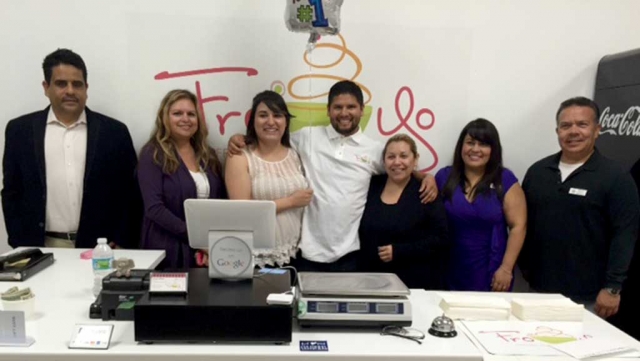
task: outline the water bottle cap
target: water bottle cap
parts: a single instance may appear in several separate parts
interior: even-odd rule
[[[98,238],[97,243],[100,244],[106,244],[107,242],[107,238]]]

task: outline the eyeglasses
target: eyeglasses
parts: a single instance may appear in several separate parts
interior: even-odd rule
[[[418,344],[422,344],[421,340],[425,339],[425,335],[422,331],[412,328],[407,328],[396,326],[390,325],[384,327],[380,333],[382,335],[388,335],[395,336],[411,340],[417,342]]]

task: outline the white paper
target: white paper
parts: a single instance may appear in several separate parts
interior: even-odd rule
[[[448,307],[441,305],[445,315],[455,320],[508,320],[510,316],[510,311],[505,309],[483,308],[478,308]]]
[[[559,323],[547,322],[494,321],[493,321],[461,321],[471,334],[485,349],[489,353],[495,355],[516,355],[549,356],[563,355],[563,353],[551,347],[541,340],[553,340],[558,341],[575,340],[574,334],[582,334],[582,324],[566,322]]]
[[[622,351],[623,344],[610,342],[611,339],[594,328],[583,330],[583,323],[577,322],[534,322],[512,321],[461,321],[469,336],[473,339],[475,343],[483,347],[489,354],[504,356],[563,356],[575,350],[570,344],[577,343],[576,348],[584,348],[584,354],[595,354],[599,352],[605,354]],[[630,352],[617,355],[615,357],[639,357],[640,353],[636,352]]]
[[[575,303],[569,299],[564,297],[558,298],[542,298],[538,299],[518,298],[512,299],[512,307],[513,315],[522,320],[528,321],[567,322],[582,322],[585,311],[583,306]]]
[[[465,294],[447,293],[442,293],[438,295],[442,298],[441,306],[443,304],[449,307],[478,308],[503,309],[510,310],[511,304],[502,297],[482,295],[482,296]]]
[[[553,345],[554,348],[567,354],[575,358],[582,359],[591,357],[632,352],[635,350],[621,342],[610,338],[600,338],[598,339],[588,338],[573,342],[569,342],[555,345]],[[638,352],[635,352],[635,357],[637,357]],[[622,354],[620,357],[624,357]]]
[[[113,329],[113,325],[109,324],[80,324],[74,326],[74,330],[72,334],[70,343],[69,344],[69,348],[98,349],[107,349],[109,345]]]
[[[0,342],[5,343],[22,343],[26,340],[25,321],[24,311],[0,311]]]
[[[151,273],[150,284],[150,292],[187,292],[188,278],[188,274],[184,272],[172,273],[159,273],[155,272]]]
[[[29,346],[35,342],[34,339],[26,335],[25,316],[23,311],[0,311],[0,346]]]

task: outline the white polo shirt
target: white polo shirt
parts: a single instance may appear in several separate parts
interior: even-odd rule
[[[76,232],[78,229],[82,202],[87,144],[87,123],[85,110],[76,122],[68,126],[56,119],[54,112],[50,109],[48,115],[45,131],[44,149],[45,157],[45,168],[47,192],[46,209],[46,231],[63,232]]]
[[[304,258],[316,262],[330,263],[353,251],[358,250],[360,246],[358,230],[365,205],[371,176],[384,172],[382,152],[384,145],[368,137],[360,130],[347,138],[338,133],[330,125],[325,127],[306,127],[290,135],[292,145],[300,154],[310,185],[314,192],[310,205],[304,209],[300,247]]]

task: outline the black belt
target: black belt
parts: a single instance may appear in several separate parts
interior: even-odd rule
[[[56,232],[52,232],[46,231],[45,234],[47,236],[53,238],[63,239],[71,241],[75,241],[76,239],[77,233],[70,233]]]

